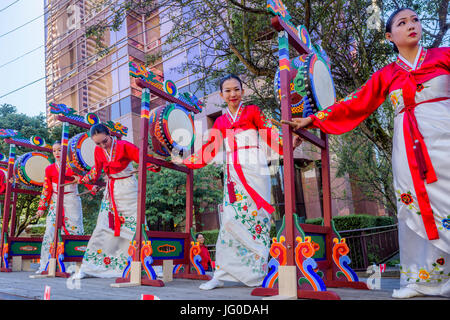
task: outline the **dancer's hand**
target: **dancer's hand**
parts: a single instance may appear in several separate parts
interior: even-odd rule
[[[161,167],[157,165],[149,163],[147,165],[147,169],[153,172],[157,172],[161,171]]]
[[[294,150],[299,146],[302,144],[303,140],[301,137],[295,134],[293,136],[293,148]]]
[[[36,216],[33,216],[32,220],[38,219],[44,215],[45,211],[43,210],[38,210],[35,215]]]
[[[290,125],[293,130],[296,130],[309,126],[312,122],[313,121],[311,117],[308,117],[304,118],[296,118],[292,119],[292,121],[281,120],[281,124],[282,123]]]
[[[81,178],[81,177],[77,175],[73,175],[75,176],[71,176],[73,177],[76,184],[80,184]]]
[[[171,158],[171,162],[175,164],[180,166],[183,165],[183,159],[177,156],[172,156]]]

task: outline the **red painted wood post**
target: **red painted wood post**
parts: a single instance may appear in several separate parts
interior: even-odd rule
[[[191,234],[191,230],[193,223],[193,170],[191,169],[190,168],[186,175],[186,215],[185,232],[189,234]],[[191,265],[190,260],[186,266],[187,271],[186,269],[185,273],[190,275],[191,271]],[[188,253],[191,247],[191,243],[192,242],[188,241],[188,245],[184,247],[188,249]],[[192,240],[195,242],[195,239]],[[187,238],[190,239],[190,237]]]
[[[294,236],[293,214],[295,210],[295,191],[294,168],[292,146],[292,133],[288,124],[282,124],[283,146],[283,162],[284,184],[285,212],[287,259],[287,265],[291,266],[295,265]],[[290,80],[289,67],[290,63],[289,58],[289,50],[288,35],[284,30],[279,33],[279,56],[281,93],[281,118],[290,121],[292,117],[291,109],[290,86]]]
[[[5,194],[5,198],[3,212],[3,219],[1,239],[1,248],[0,254],[2,253],[3,249],[5,233],[7,233],[9,220],[10,207],[11,201],[12,183],[9,179],[14,179],[13,169],[16,156],[15,154],[16,150],[15,144],[10,144],[10,148],[8,164],[7,183]],[[3,267],[3,257],[1,257],[0,262],[0,267]]]
[[[54,245],[53,249],[51,253],[51,258],[57,258],[56,254],[59,238],[58,240],[58,235],[64,222],[63,219],[63,214],[64,206],[63,208],[64,198],[64,188],[63,184],[65,183],[66,164],[68,144],[69,128],[69,123],[63,122],[62,130],[61,149],[61,154],[60,167],[58,179],[57,196],[55,218],[55,222]]]
[[[185,232],[189,234],[193,224],[193,178],[194,174],[192,169],[190,169],[186,175],[186,217]]]
[[[321,149],[321,161],[322,181],[323,203],[324,227],[331,227],[332,212],[331,203],[331,185],[330,172],[329,149],[328,136],[321,131],[321,137],[325,142],[325,148]]]
[[[16,209],[17,205],[18,193],[16,192],[14,192],[13,197],[11,215],[11,219],[10,232],[10,236],[15,236],[16,228]]]
[[[146,184],[147,186],[147,163],[148,155],[147,157],[148,141],[149,120],[150,104],[150,90],[147,88],[142,88],[141,113],[140,135],[139,156],[138,183],[138,193],[137,197],[138,201],[137,210],[137,216],[135,240],[137,245],[136,254],[132,261],[140,261],[140,254],[142,242],[144,238],[142,234],[142,227],[145,222]]]
[[[321,164],[322,182],[323,216],[324,226],[329,228],[329,232],[325,236],[325,247],[326,252],[331,252],[333,242],[331,228],[332,211],[331,190],[330,168],[329,155],[329,147],[328,136],[321,131],[320,134],[321,138],[325,143],[325,147],[321,149]],[[332,267],[333,263],[330,253],[328,254],[327,259],[329,266],[326,271],[326,278],[332,281],[333,277]]]

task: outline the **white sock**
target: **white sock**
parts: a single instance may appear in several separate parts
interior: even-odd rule
[[[218,287],[223,287],[224,283],[221,281],[214,278],[209,281],[200,285],[199,288],[203,290],[211,290]]]
[[[393,298],[404,299],[410,298],[418,296],[422,296],[424,295],[415,290],[407,287],[406,287],[395,290],[394,288],[392,296]]]
[[[73,275],[73,279],[77,280],[79,279],[83,279],[85,277],[85,273],[81,271],[78,272]]]

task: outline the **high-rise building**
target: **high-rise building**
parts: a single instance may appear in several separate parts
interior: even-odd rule
[[[71,107],[81,115],[91,112],[97,113],[102,121],[113,120],[121,123],[129,128],[128,140],[136,143],[139,130],[140,104],[140,90],[129,75],[129,61],[145,64],[149,56],[157,54],[167,45],[164,41],[172,27],[171,22],[167,17],[168,6],[156,11],[147,17],[134,12],[129,13],[118,31],[106,31],[101,43],[109,49],[106,54],[100,55],[94,40],[85,36],[86,28],[100,21],[110,21],[113,17],[109,4],[101,8],[94,7],[95,0],[45,0],[46,83],[46,103],[61,103]],[[180,92],[190,91],[195,92],[198,86],[199,75],[177,70],[191,55],[200,53],[200,45],[191,41],[171,45],[170,54],[156,60],[150,67],[160,80],[169,79],[175,82]],[[47,109],[47,120],[49,128],[56,124],[55,118]],[[156,98],[152,98],[152,107],[164,103]],[[209,88],[201,94],[210,94],[217,89]],[[218,109],[211,112],[217,113]]]

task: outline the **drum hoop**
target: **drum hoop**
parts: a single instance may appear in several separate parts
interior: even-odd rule
[[[195,140],[195,133],[194,128],[191,141],[187,147],[182,146],[176,143],[173,139],[168,129],[168,117],[171,111],[178,109],[185,113],[188,117],[193,129],[194,125],[193,120],[191,114],[184,108],[175,104],[171,104],[164,109],[161,113],[160,124],[163,129],[163,137],[167,146],[168,146],[171,151],[174,148],[181,151],[190,150]]]
[[[77,173],[85,174],[92,168],[82,159],[81,152],[81,145],[89,136],[85,131],[76,135],[70,139],[70,151],[69,164],[72,169]]]
[[[50,160],[48,156],[42,153],[34,152],[30,152],[20,156],[17,160],[18,161],[17,174],[19,178],[20,182],[28,186],[43,186],[43,181],[42,183],[34,180],[30,178],[25,169],[25,162],[29,159],[34,156],[40,156],[48,160]]]
[[[77,137],[81,135],[79,134],[77,134],[69,140],[68,152],[69,162],[69,166],[72,170],[77,171],[82,169],[77,166],[76,152],[75,145],[76,145]],[[85,171],[83,170],[82,170],[83,172]]]
[[[91,168],[84,160],[81,154],[81,149],[83,142],[90,136],[86,133],[84,133],[78,140],[77,144],[76,153],[78,157],[78,159],[82,166],[84,166],[85,170],[84,168],[85,171],[89,171]]]
[[[170,156],[170,152],[166,149],[164,145],[164,141],[162,136],[159,118],[158,116],[158,112],[162,113],[163,108],[165,108],[165,106],[161,106],[152,110],[153,115],[149,118],[149,123],[151,120],[149,133],[151,134],[152,142],[152,150],[159,155],[166,157]],[[155,141],[152,139],[156,139],[157,144],[159,145],[155,145]]]
[[[30,185],[27,180],[23,177],[22,168],[23,167],[21,164],[22,156],[19,156],[17,160],[16,161],[14,168],[14,175],[18,178],[21,183],[27,186],[31,186]]]
[[[315,63],[320,60],[325,66],[328,72],[329,77],[330,75],[331,82],[333,89],[333,94],[335,99],[336,99],[336,95],[335,91],[334,82],[331,73],[330,69],[328,67],[327,63],[321,57],[314,53],[313,52],[310,59],[313,60],[309,63],[308,68],[308,82],[310,87],[310,91],[309,92],[313,101],[313,109],[316,109],[316,113],[317,111],[321,111],[325,108],[323,106],[319,104],[319,100],[317,96],[315,83],[314,82],[314,77],[313,72]],[[315,58],[314,60],[312,59]]]

